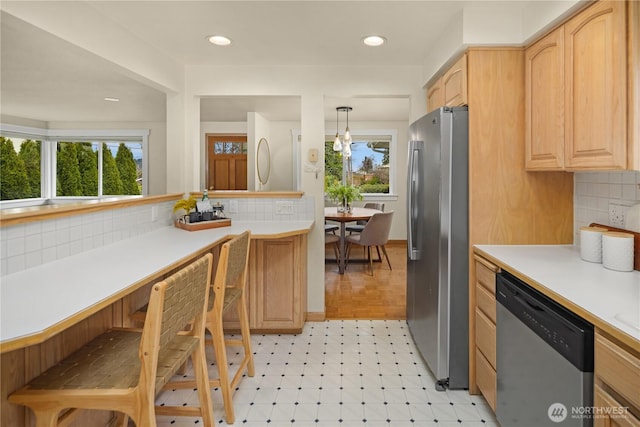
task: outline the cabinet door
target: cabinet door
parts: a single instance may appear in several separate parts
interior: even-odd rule
[[[430,112],[444,105],[444,92],[442,86],[442,78],[439,78],[434,84],[427,89],[427,111]]]
[[[467,55],[465,54],[442,76],[442,85],[444,92],[444,105],[451,107],[458,106],[467,105]]]
[[[625,10],[626,2],[614,1],[599,1],[567,22],[565,26],[565,77],[566,81],[565,100],[566,107],[565,146],[565,164],[567,168],[592,168],[609,169],[626,167],[626,110],[627,95],[626,90],[626,33]]]
[[[258,329],[286,330],[301,329],[304,321],[303,281],[301,274],[306,274],[306,266],[303,267],[303,255],[301,250],[300,237],[291,237],[271,240],[256,240],[256,255],[251,267],[252,296],[251,319],[252,327]]]
[[[640,427],[640,420],[628,411],[624,405],[616,400],[599,386],[595,384],[594,391],[594,407],[598,409],[594,416],[594,427]]]
[[[525,53],[525,145],[526,149],[525,167],[530,170],[558,170],[564,168],[564,87],[564,28],[560,27],[528,48]]]

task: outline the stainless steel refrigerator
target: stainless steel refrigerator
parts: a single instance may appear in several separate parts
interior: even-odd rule
[[[413,338],[422,356],[437,379],[436,388],[442,390],[446,387],[455,389],[468,387],[468,212],[468,107],[443,107],[420,118],[410,126],[408,169],[407,243],[408,249],[407,282],[407,322]]]

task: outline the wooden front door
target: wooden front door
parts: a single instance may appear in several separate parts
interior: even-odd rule
[[[247,190],[247,139],[245,135],[207,134],[207,188],[210,190]]]

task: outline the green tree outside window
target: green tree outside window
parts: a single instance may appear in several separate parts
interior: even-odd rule
[[[31,197],[31,191],[24,161],[19,157],[14,148],[13,142],[9,139],[4,137],[0,137],[0,200],[13,200]]]

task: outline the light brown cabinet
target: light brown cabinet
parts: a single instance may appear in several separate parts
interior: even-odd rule
[[[249,324],[252,332],[281,333],[300,333],[304,325],[306,310],[306,288],[307,238],[305,234],[275,239],[256,239],[251,241],[247,290],[247,307],[249,314]],[[239,323],[234,310],[225,314],[225,329],[232,330],[239,330]]]
[[[632,164],[632,157],[628,159],[627,152],[633,157],[633,147],[627,147],[632,142],[627,137],[627,104],[633,100],[627,95],[628,79],[627,30],[627,4],[632,2],[610,1],[599,1],[574,16],[561,26],[526,49],[526,123],[525,134],[526,152],[525,163],[528,170],[598,170],[625,169]]]
[[[609,427],[613,426],[628,427],[640,427],[640,354],[611,338],[597,329],[595,335],[595,358],[594,373],[595,377],[594,396],[594,427]]]
[[[250,328],[260,331],[267,330],[273,331],[300,332],[304,325],[306,306],[306,268],[300,268],[306,265],[306,256],[307,252],[306,235],[275,239],[256,240],[255,256],[250,265],[250,281],[251,285],[250,296],[251,301],[250,314]]]
[[[495,412],[497,387],[496,378],[496,316],[495,278],[499,268],[483,258],[475,255],[472,271],[472,282],[474,282],[470,294],[470,325],[474,325],[470,335],[470,358],[474,360],[473,366],[470,365],[470,391],[480,391]]]
[[[468,94],[467,87],[467,54],[464,54],[450,67],[431,85],[427,89],[427,111],[432,111],[442,106],[446,106],[453,107],[467,105]]]
[[[427,111],[432,111],[444,105],[444,92],[442,88],[442,77],[441,77],[427,89]]]
[[[560,27],[525,50],[525,101],[526,105],[525,126],[525,139],[526,169],[562,169],[564,165],[564,54],[564,27]]]
[[[467,55],[465,54],[460,58],[442,75],[442,86],[444,98],[444,105],[451,107],[467,105]]]

